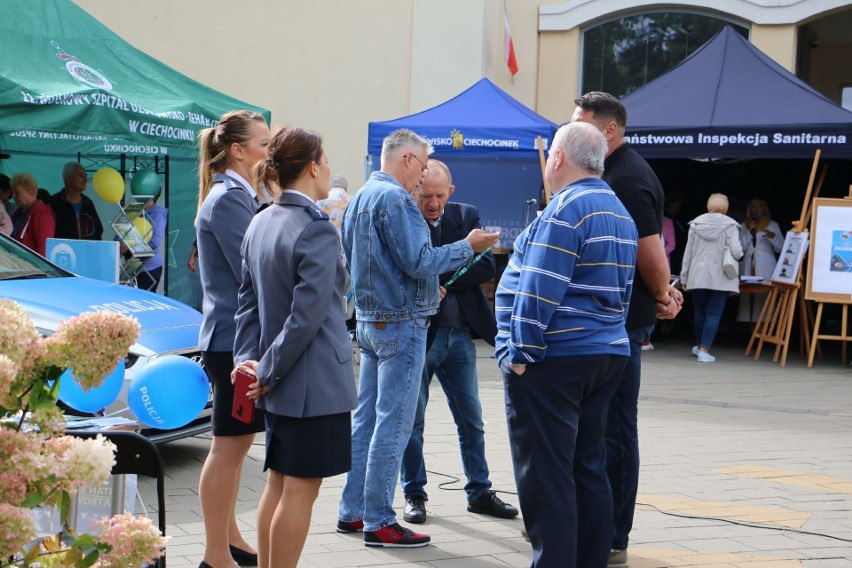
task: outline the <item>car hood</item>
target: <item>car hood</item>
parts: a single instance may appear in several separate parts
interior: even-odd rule
[[[29,315],[36,327],[46,333],[55,331],[60,322],[87,311],[111,311],[136,318],[140,324],[140,335],[134,350],[138,351],[140,346],[155,353],[196,350],[201,319],[200,312],[175,300],[154,293],[123,285],[115,284],[83,277],[67,277],[5,281],[0,284],[0,297],[5,297],[18,302]]]

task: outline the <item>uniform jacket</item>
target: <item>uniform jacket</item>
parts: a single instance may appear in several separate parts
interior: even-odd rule
[[[213,177],[214,184],[199,211],[196,222],[196,231],[200,277],[203,295],[202,310],[203,317],[199,337],[199,347],[200,351],[223,352],[233,352],[235,329],[234,315],[237,309],[237,300],[241,277],[241,257],[240,248],[247,228],[259,206],[251,188],[243,186],[237,178],[217,173]]]
[[[686,249],[684,253],[682,268],[680,276],[683,286],[692,289],[704,289],[733,292],[739,292],[739,278],[729,279],[724,273],[722,263],[725,244],[729,242],[730,250],[733,257],[738,260],[744,256],[739,237],[739,226],[737,222],[722,213],[707,213],[700,216],[690,222]]]
[[[460,310],[467,320],[474,338],[479,337],[493,346],[497,330],[493,311],[480,285],[493,280],[496,270],[493,254],[489,252],[473,265],[447,289],[447,293],[456,296]],[[473,229],[481,228],[479,212],[473,205],[449,202],[445,206],[440,225],[441,231],[440,241],[437,246],[453,243],[465,238]],[[433,339],[438,327],[436,323],[440,314],[439,306],[439,315],[433,316],[428,335],[429,343]],[[441,286],[452,277],[455,272],[447,272],[439,276]]]
[[[300,194],[284,193],[273,205],[257,215],[248,227],[242,247],[243,260],[239,304],[236,319],[235,362],[259,360],[257,371],[260,382],[270,388],[258,405],[275,414],[293,417],[319,416],[348,412],[358,405],[352,364],[353,348],[346,329],[343,298],[345,269],[341,261],[339,236],[334,226],[312,201]]]

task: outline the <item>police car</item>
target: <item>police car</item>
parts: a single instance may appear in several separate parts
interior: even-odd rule
[[[137,372],[156,357],[168,354],[176,354],[190,358],[200,365],[201,359],[197,348],[201,315],[198,311],[175,300],[136,288],[78,276],[59,267],[10,238],[0,233],[0,297],[14,300],[23,307],[38,330],[45,335],[53,333],[61,322],[86,311],[107,310],[134,317],[140,322],[140,335],[125,359],[125,385],[117,401],[105,410],[105,414],[115,413],[134,419],[127,407],[127,386]],[[211,402],[208,398],[208,403],[199,416],[186,426],[173,430],[142,430],[153,442],[160,443],[210,431]]]

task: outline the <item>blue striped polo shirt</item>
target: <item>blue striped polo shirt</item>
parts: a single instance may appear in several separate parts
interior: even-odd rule
[[[633,282],[638,244],[638,235],[633,220],[605,181],[597,178],[584,178],[562,189],[542,213],[515,241],[513,253],[499,283],[495,298],[498,333],[496,337],[496,354],[498,361],[508,354],[510,363],[535,363],[546,357],[597,354],[629,355],[629,345],[625,326],[627,309]]]

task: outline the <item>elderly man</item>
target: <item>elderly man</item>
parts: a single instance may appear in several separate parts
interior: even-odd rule
[[[100,240],[103,232],[103,227],[92,200],[83,194],[87,184],[87,174],[85,168],[78,163],[70,162],[65,165],[62,173],[65,187],[51,197],[51,204],[56,220],[56,238],[80,239],[89,240]]]
[[[629,146],[624,137],[627,120],[627,111],[620,101],[608,93],[590,92],[577,99],[572,121],[592,124],[602,132],[607,141],[607,155],[603,179],[609,184],[636,223],[639,237],[637,264],[638,277],[635,284],[626,326],[630,342],[630,357],[619,379],[618,389],[610,404],[606,437],[607,443],[607,467],[613,494],[615,521],[610,568],[627,566],[628,535],[632,527],[639,473],[638,407],[641,367],[641,347],[650,336],[657,319],[672,319],[681,310],[682,294],[669,286],[670,270],[661,239],[663,217],[664,195],[660,182],[648,164]]]
[[[428,535],[415,533],[397,523],[393,502],[403,451],[411,433],[424,363],[428,317],[436,312],[440,301],[437,275],[459,268],[497,241],[498,236],[475,228],[463,240],[438,248],[431,247],[428,228],[410,192],[429,172],[427,165],[429,145],[413,132],[402,128],[387,136],[383,142],[380,171],[373,172],[368,181],[350,201],[342,222],[342,241],[355,299],[358,341],[361,351],[359,402],[352,422],[352,468],[347,476],[339,508],[338,532],[353,532],[363,529],[365,545],[373,547],[423,547],[431,540]]]
[[[494,315],[480,284],[491,281],[496,273],[493,255],[489,252],[445,288],[445,294],[437,314],[431,318],[427,342],[427,350],[412,434],[403,456],[401,479],[406,502],[404,520],[414,523],[425,523],[427,494],[425,488],[427,480],[423,451],[423,433],[431,379],[436,374],[445,394],[457,428],[463,467],[467,480],[465,487],[468,502],[467,511],[503,518],[514,518],[519,510],[500,499],[493,490],[485,455],[484,425],[479,397],[475,346],[472,337],[480,337],[493,346],[496,329]],[[429,226],[432,245],[436,247],[454,242],[480,226],[479,212],[473,205],[447,202],[455,190],[449,170],[443,162],[431,158],[427,164],[430,174],[412,194]],[[450,272],[439,276],[443,285],[454,278],[454,273]]]
[[[546,165],[546,180],[556,193],[547,208],[515,241],[513,254],[501,279],[495,299],[498,327],[496,355],[503,376],[511,451],[520,505],[533,549],[533,567],[560,567],[603,568],[608,561],[612,531],[611,493],[606,473],[604,436],[607,407],[629,353],[625,319],[632,286],[637,247],[637,233],[632,219],[608,185],[600,179],[607,144],[600,132],[590,125],[574,123],[561,127],[554,138]]]

